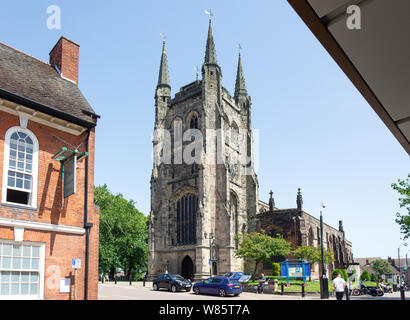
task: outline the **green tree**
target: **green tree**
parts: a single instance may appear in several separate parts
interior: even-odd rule
[[[377,275],[375,273],[371,273],[371,275],[370,279],[372,282],[376,282],[378,279]]]
[[[370,262],[372,263],[370,264],[372,268],[379,276],[380,277],[383,275],[392,273],[392,271],[388,262],[381,259],[378,259]]]
[[[403,180],[398,179],[398,182],[391,185],[393,189],[397,191],[400,194],[399,201],[400,208],[404,208],[407,213],[403,214],[396,212],[396,221],[400,226],[401,233],[404,235],[404,239],[408,239],[410,236],[410,186],[409,184],[410,172],[407,179]]]
[[[310,262],[313,265],[317,263],[321,263],[322,259],[321,252],[321,246],[317,247],[306,246],[302,245],[293,250],[292,254],[299,259],[303,259]],[[325,250],[324,251],[324,260],[325,264],[328,264],[334,261],[334,257],[333,254],[329,248]]]
[[[369,281],[371,280],[371,276],[369,272],[366,270],[364,270],[361,275],[360,278],[361,281]]]
[[[135,207],[135,203],[131,200],[126,200],[121,194],[113,195],[108,189],[106,185],[95,187],[95,204],[99,206],[100,210],[100,236],[99,263],[100,271],[105,272],[109,272],[112,276],[117,268],[123,268],[129,276],[133,270],[138,269],[146,270],[147,266],[147,253],[148,249],[147,240],[148,236],[147,225],[147,218]]]
[[[255,267],[253,277],[255,277],[257,271],[257,267],[259,263],[266,260],[267,261],[274,257],[281,256],[287,256],[290,252],[291,244],[281,237],[272,237],[265,234],[263,230],[260,232],[247,233],[239,234],[236,238],[239,243],[239,249],[235,251],[235,255],[240,258],[249,258],[255,262]]]

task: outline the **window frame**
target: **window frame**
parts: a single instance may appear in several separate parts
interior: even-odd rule
[[[39,275],[39,292],[38,296],[24,295],[0,295],[0,300],[44,300],[44,289],[45,267],[45,243],[39,242],[33,242],[27,241],[19,242],[11,240],[0,239],[0,242],[4,244],[18,245],[22,246],[26,245],[39,247],[39,267],[38,271]],[[10,271],[13,272],[12,268]],[[2,270],[1,266],[0,270]],[[22,271],[17,271],[20,272]]]
[[[17,126],[15,126],[8,129],[5,135],[4,144],[3,170],[2,191],[2,196],[1,203],[9,205],[19,206],[32,209],[37,209],[37,201],[38,179],[38,169],[39,147],[39,143],[37,138],[34,133],[27,129]],[[33,142],[33,148],[32,171],[31,175],[32,179],[32,187],[30,192],[31,196],[31,203],[27,205],[13,202],[7,202],[8,179],[8,171],[10,170],[16,172],[16,170],[12,170],[9,168],[10,164],[10,144],[11,136],[17,132],[21,132],[25,134],[30,137]],[[16,190],[15,188],[10,190]]]

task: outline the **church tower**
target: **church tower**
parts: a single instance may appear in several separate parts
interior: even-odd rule
[[[234,97],[222,86],[222,71],[217,59],[211,19],[210,18],[201,79],[184,86],[171,99],[171,89],[168,71],[167,57],[164,42],[162,52],[158,82],[155,96],[154,161],[151,182],[151,209],[149,223],[149,241],[148,274],[152,277],[163,272],[178,273],[185,277],[206,278],[211,274],[221,274],[231,271],[245,271],[245,261],[234,256],[239,243],[234,237],[243,232],[253,231],[255,227],[258,183],[254,170],[253,149],[253,139],[251,125],[251,100],[247,93],[241,58],[239,53],[235,92]]]

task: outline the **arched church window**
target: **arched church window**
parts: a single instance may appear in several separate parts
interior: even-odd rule
[[[235,149],[239,149],[239,129],[235,122],[232,123],[231,134],[231,141],[232,145]]]
[[[308,246],[314,247],[314,238],[313,229],[311,228],[309,229],[308,238]]]
[[[190,129],[198,129],[198,117],[197,115],[193,115],[190,120]]]
[[[192,194],[187,194],[180,198],[177,202],[177,245],[194,244],[196,243],[196,216],[198,208],[198,199],[196,195]]]

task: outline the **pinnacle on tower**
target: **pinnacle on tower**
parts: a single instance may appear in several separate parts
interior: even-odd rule
[[[241,56],[240,51],[239,53],[238,62],[237,75],[236,79],[235,92],[234,97],[237,98],[240,96],[248,96],[244,76],[242,65]]]
[[[297,208],[300,210],[302,210],[303,202],[302,193],[301,195],[301,190],[302,189],[298,188],[297,201],[296,200],[297,204]]]
[[[270,194],[269,205],[269,211],[272,212],[274,211],[275,204],[273,196],[273,194],[272,189],[269,194]]]
[[[163,46],[161,60],[159,74],[158,83],[157,87],[161,87],[165,86],[170,88],[169,74],[168,70],[167,57],[165,47],[165,39],[163,42]]]
[[[209,20],[209,25],[208,36],[206,45],[206,49],[204,65],[208,65],[212,64],[217,65],[217,61],[215,47],[213,36],[211,21],[211,17]]]

